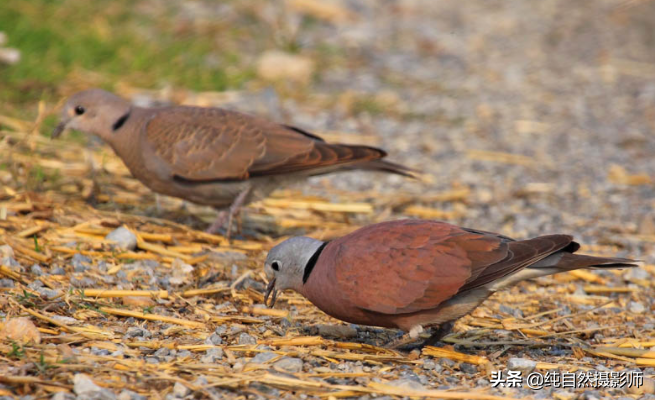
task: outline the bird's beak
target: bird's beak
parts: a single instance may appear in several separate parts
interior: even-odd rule
[[[51,134],[51,138],[54,139],[59,137],[66,129],[66,123],[65,121],[61,121],[54,129]]]
[[[269,307],[272,308],[275,304],[277,296],[278,291],[275,288],[275,283],[276,279],[272,278],[268,284],[264,298],[264,304]],[[272,292],[272,296],[271,301],[269,306],[268,302],[269,304],[268,299]]]

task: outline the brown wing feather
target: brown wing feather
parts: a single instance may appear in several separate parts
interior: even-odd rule
[[[172,107],[159,110],[147,123],[145,129],[145,138],[157,155],[170,165],[172,175],[188,181],[243,180],[253,176],[261,176],[323,169],[333,166],[379,159],[386,155],[382,150],[363,146],[334,145],[325,143],[317,137],[304,131],[269,122],[259,118],[232,111],[214,108],[186,107]]]
[[[456,294],[485,285],[528,266],[566,247],[573,241],[568,235],[551,235],[523,241],[515,241],[510,238],[492,233],[461,228],[443,222],[414,220],[402,220],[368,226],[334,241],[327,246],[324,255],[335,259],[334,277],[349,300],[362,309],[387,314],[410,313],[434,308]]]
[[[459,290],[461,292],[480,287],[525,268],[554,253],[569,246],[574,239],[568,235],[549,235],[527,240],[508,242],[508,249],[507,256],[503,260],[491,265],[485,265],[473,262],[474,267],[471,277]],[[487,235],[497,237],[492,233],[484,233]]]
[[[432,308],[456,294],[471,277],[471,272],[478,269],[480,265],[491,265],[507,257],[507,245],[494,237],[471,233],[452,225],[435,221],[404,220],[372,225],[330,243],[324,252],[324,256],[335,257],[335,278],[347,297],[360,308],[381,313],[409,313]]]
[[[320,170],[339,165],[346,165],[380,159],[387,154],[383,151],[372,147],[333,144],[329,144],[324,142],[314,141],[312,150],[308,153],[302,153],[291,156],[285,156],[285,153],[289,153],[288,147],[278,146],[275,147],[271,146],[267,148],[267,155],[275,159],[284,161],[273,163],[269,162],[265,159],[259,160],[254,164],[250,170],[250,176],[262,176],[315,170],[320,173]]]

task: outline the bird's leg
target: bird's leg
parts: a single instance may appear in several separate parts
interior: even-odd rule
[[[212,224],[207,228],[205,232],[213,234],[218,232],[222,227],[228,219],[228,210],[224,210],[219,212],[216,218]]]
[[[429,346],[433,346],[449,333],[452,329],[454,325],[455,321],[449,321],[439,325],[437,329],[433,331],[431,336],[422,343],[421,347]]]
[[[250,185],[243,190],[239,193],[227,211],[221,211],[214,222],[212,224],[206,231],[208,233],[216,233],[220,228],[224,226],[226,221],[227,221],[226,233],[225,237],[229,240],[230,239],[231,227],[234,215],[237,214],[248,196],[251,190]]]
[[[233,219],[235,215],[239,213],[241,207],[245,201],[251,190],[250,186],[249,186],[241,192],[239,194],[234,201],[230,207],[229,212],[228,222],[226,236],[229,241],[230,238],[231,228]]]

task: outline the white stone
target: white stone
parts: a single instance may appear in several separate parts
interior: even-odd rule
[[[137,238],[135,234],[125,227],[121,226],[113,231],[106,235],[105,239],[114,242],[115,247],[125,250],[134,250],[137,245]]]
[[[104,390],[100,386],[96,385],[92,379],[86,374],[79,373],[74,375],[73,381],[74,385],[74,392],[78,395],[86,395]]]

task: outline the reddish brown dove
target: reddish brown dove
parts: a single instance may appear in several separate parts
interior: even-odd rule
[[[420,220],[400,220],[371,225],[335,240],[326,242],[306,237],[290,238],[271,249],[265,263],[265,272],[270,279],[265,298],[265,304],[272,292],[271,307],[279,290],[292,289],[303,295],[322,311],[338,319],[351,323],[401,329],[414,339],[427,327],[436,328],[424,345],[432,345],[450,330],[455,320],[469,313],[493,293],[523,280],[583,268],[612,268],[635,267],[635,261],[621,258],[606,258],[574,254],[580,247],[571,236],[559,234],[518,241],[498,234],[459,227],[444,222]]]
[[[265,197],[280,185],[316,175],[355,169],[380,171],[411,176],[411,169],[381,159],[387,155],[384,151],[373,147],[327,143],[317,136],[295,127],[278,124],[253,116],[225,109],[178,106],[155,108],[136,107],[118,96],[100,89],[91,89],[72,95],[64,105],[59,124],[52,133],[52,137],[58,137],[67,127],[99,136],[110,145],[135,177],[155,192],[222,209],[229,207],[229,211],[222,212],[209,230],[216,231],[246,203]]]

